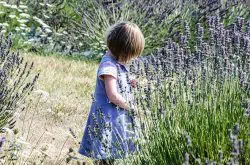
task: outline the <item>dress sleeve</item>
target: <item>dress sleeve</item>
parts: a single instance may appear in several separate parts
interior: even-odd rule
[[[105,61],[107,62],[102,62],[99,67],[97,75],[102,81],[103,79],[103,75],[110,75],[114,77],[115,78],[117,78],[117,68],[115,64],[110,61]]]

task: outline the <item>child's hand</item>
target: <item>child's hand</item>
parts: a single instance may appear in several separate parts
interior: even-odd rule
[[[134,88],[136,88],[137,84],[137,83],[136,79],[131,79],[130,81],[130,85]]]

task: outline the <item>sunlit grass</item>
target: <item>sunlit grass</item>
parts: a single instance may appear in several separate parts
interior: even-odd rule
[[[82,136],[82,130],[86,121],[91,103],[91,94],[94,90],[97,64],[95,61],[74,60],[62,57],[54,56],[38,56],[34,54],[24,53],[23,56],[27,61],[34,61],[35,66],[35,70],[40,72],[40,78],[37,83],[36,87],[32,93],[26,106],[27,107],[25,111],[21,113],[20,120],[17,127],[20,132],[18,136],[23,137],[25,141],[35,146],[40,137],[40,141],[36,147],[36,152],[32,152],[29,157],[32,159],[45,152],[48,156],[46,159],[47,163],[54,163],[60,160],[66,161],[64,160],[68,157],[65,155],[68,151],[72,147],[77,157],[82,157],[77,152],[79,145],[78,143]],[[73,130],[76,135],[76,139],[70,135],[69,128]],[[29,147],[26,147],[27,153],[31,153]]]

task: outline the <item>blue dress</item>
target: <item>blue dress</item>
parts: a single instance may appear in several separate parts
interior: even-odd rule
[[[102,59],[97,72],[96,88],[93,96],[93,100],[84,132],[80,146],[79,153],[83,155],[91,158],[95,160],[104,159],[114,159],[123,158],[129,155],[134,152],[139,150],[138,139],[138,128],[135,119],[135,115],[130,111],[120,108],[114,104],[110,102],[106,94],[104,82],[101,75],[111,75],[117,79],[117,89],[120,94],[128,101],[133,102],[133,96],[131,86],[130,86],[127,74],[128,70],[125,65],[121,64],[111,56],[106,54]]]

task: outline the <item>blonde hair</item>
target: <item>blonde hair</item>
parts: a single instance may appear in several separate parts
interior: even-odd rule
[[[144,37],[141,31],[137,25],[133,23],[125,21],[124,21],[111,26],[108,30],[106,36],[106,43],[113,56],[120,62],[126,63],[133,59],[133,58],[137,57],[142,53],[144,49],[145,41]]]

